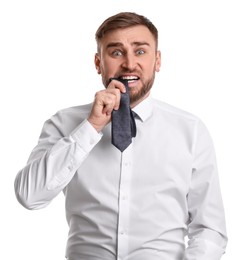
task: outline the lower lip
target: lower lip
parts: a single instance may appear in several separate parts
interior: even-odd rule
[[[135,80],[131,81],[128,81],[128,85],[129,87],[133,87],[137,85],[138,81],[139,80]]]

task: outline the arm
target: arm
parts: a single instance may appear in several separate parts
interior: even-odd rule
[[[207,130],[203,124],[200,121],[196,129],[194,149],[194,156],[192,176],[190,188],[188,195],[188,208],[189,212],[188,237],[189,238],[188,247],[186,250],[184,260],[219,260],[224,253],[227,242],[224,211],[219,184],[215,154],[212,142]]]
[[[111,81],[107,89],[97,92],[96,94],[92,109],[87,120],[85,120],[67,136],[64,136],[62,129],[63,125],[61,116],[58,113],[45,123],[38,144],[31,154],[27,164],[18,174],[15,180],[15,191],[18,201],[25,207],[29,209],[39,209],[48,205],[66,186],[71,180],[80,166],[94,146],[98,143],[102,135],[98,133],[102,130],[105,125],[110,122],[112,109],[119,109],[120,97],[120,92],[126,91],[124,85],[118,81]]]
[[[45,123],[38,144],[32,152],[27,164],[18,174],[15,180],[15,190],[18,201],[25,207],[29,209],[37,209],[42,208],[48,205],[54,197],[56,197],[71,180],[77,170],[101,137],[93,127],[86,120],[77,127],[69,136],[63,137],[59,128],[58,127],[59,123],[58,114]]]

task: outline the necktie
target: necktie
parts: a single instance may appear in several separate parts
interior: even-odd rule
[[[126,93],[121,93],[121,95],[120,106],[118,110],[113,110],[112,115],[112,144],[116,147],[122,152],[129,146],[132,141],[132,137],[136,137],[136,126],[135,122],[134,115],[130,107],[130,98],[129,94],[128,81],[126,80],[112,78],[109,80],[114,80],[112,79],[118,80],[124,84],[126,88]]]

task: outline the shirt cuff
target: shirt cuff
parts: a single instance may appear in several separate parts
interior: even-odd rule
[[[206,260],[204,259],[211,260],[220,260],[222,256],[225,252],[224,248],[217,245],[213,242],[209,240],[201,239],[192,239],[194,240],[189,242],[189,247],[186,249],[185,256],[183,259],[184,260],[195,260],[193,259],[202,260]]]
[[[103,135],[102,133],[98,133],[94,127],[89,123],[87,119],[85,119],[70,135],[70,137],[72,141],[77,143],[86,153],[90,152],[95,145],[99,142]]]

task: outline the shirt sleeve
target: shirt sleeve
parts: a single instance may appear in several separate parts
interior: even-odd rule
[[[219,260],[225,251],[227,240],[224,209],[220,189],[215,154],[213,144],[210,136],[206,128],[203,123],[199,121],[197,125],[195,133],[194,154],[192,176],[190,188],[188,195],[188,208],[189,212],[188,235],[188,246],[185,252],[184,260]]]
[[[22,205],[28,209],[39,209],[48,205],[54,197],[56,197],[65,187],[70,181],[80,166],[94,146],[98,143],[102,136],[103,135],[98,133],[87,120],[85,120],[67,136],[64,136],[60,128],[57,116],[53,116],[50,120],[46,121],[43,127],[38,144],[32,152],[26,166],[17,174],[15,181],[15,192],[18,200]]]

